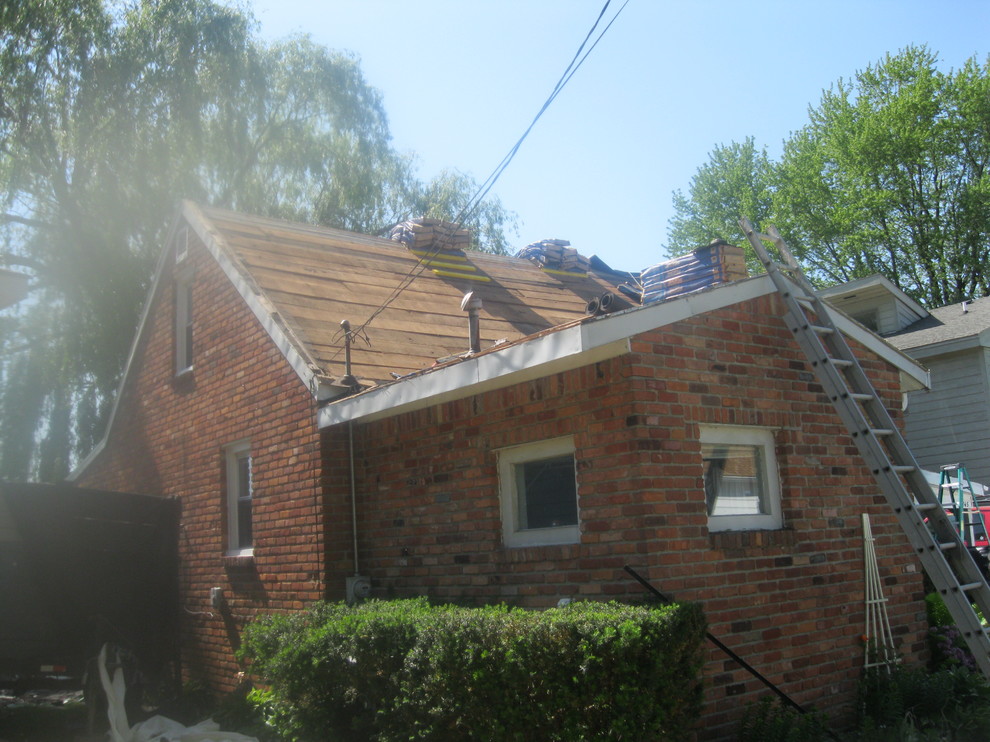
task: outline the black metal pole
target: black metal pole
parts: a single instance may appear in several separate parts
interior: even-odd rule
[[[806,710],[782,691],[774,684],[717,638],[707,631],[706,636],[710,641],[727,654],[742,667],[762,683],[782,700],[802,714],[807,714]],[[628,565],[623,569],[648,590],[666,603],[673,602]]]

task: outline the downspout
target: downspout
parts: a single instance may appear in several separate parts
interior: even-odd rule
[[[358,533],[356,499],[356,482],[354,448],[353,425],[353,421],[349,420],[347,424],[349,453],[349,470],[352,525],[352,533],[354,557],[354,577],[360,576],[358,554]]]

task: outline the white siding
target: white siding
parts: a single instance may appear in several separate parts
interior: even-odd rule
[[[931,372],[932,390],[910,393],[906,418],[906,438],[919,463],[925,468],[937,471],[940,465],[962,462],[972,480],[990,483],[990,390],[987,383],[990,360],[985,349],[980,348],[939,358],[925,358]]]
[[[884,330],[884,332],[895,332],[903,329],[923,318],[911,308],[899,301],[893,301],[895,316],[892,329],[888,330]]]

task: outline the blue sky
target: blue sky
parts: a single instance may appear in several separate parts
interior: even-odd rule
[[[516,248],[543,238],[566,238],[584,255],[596,254],[616,269],[637,271],[663,260],[673,190],[687,190],[692,176],[715,146],[752,136],[776,158],[788,134],[806,123],[808,109],[832,83],[910,44],[926,44],[940,55],[944,69],[956,68],[973,55],[984,61],[990,51],[990,0],[762,2],[632,0],[535,128],[493,190],[520,217]],[[302,31],[328,47],[351,51],[360,58],[367,81],[382,92],[396,148],[416,155],[420,177],[428,178],[449,167],[485,180],[530,123],[599,14],[605,0],[255,0],[250,3],[264,37],[274,39]],[[606,17],[611,18],[623,3],[613,0]]]

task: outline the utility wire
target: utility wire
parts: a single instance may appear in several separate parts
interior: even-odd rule
[[[539,120],[597,45],[630,1],[626,0],[588,49],[584,50],[608,9],[611,0],[607,0],[591,28],[554,88],[532,121],[521,136],[498,165],[455,217],[451,237],[479,206],[516,155],[523,143]],[[414,266],[391,293],[363,324],[354,330],[355,334],[363,332],[425,269],[430,258],[435,257],[447,244],[445,239],[441,238]]]

